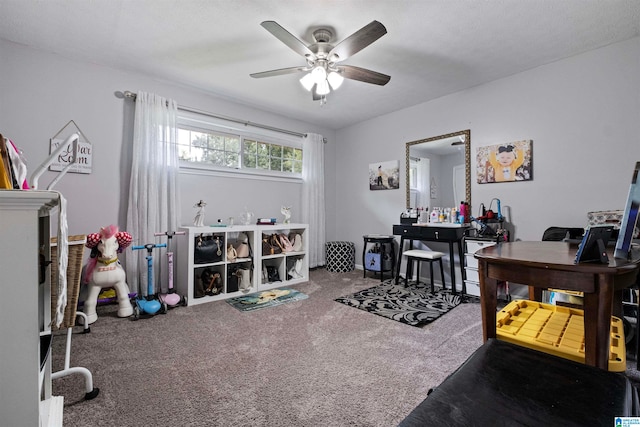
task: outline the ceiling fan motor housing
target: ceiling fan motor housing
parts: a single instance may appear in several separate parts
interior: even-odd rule
[[[313,37],[316,43],[308,47],[315,54],[316,58],[311,58],[307,55],[307,60],[311,60],[315,63],[314,59],[322,60],[327,59],[328,54],[334,47],[329,43],[331,39],[332,35],[331,31],[323,28],[319,28],[313,32]],[[337,58],[333,58],[329,61],[336,62]]]
[[[323,28],[319,28],[313,32],[313,36],[314,40],[318,43],[327,43],[331,40],[332,34],[329,30]]]

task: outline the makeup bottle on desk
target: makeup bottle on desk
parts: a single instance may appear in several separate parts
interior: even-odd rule
[[[420,218],[420,222],[423,223],[428,223],[429,221],[429,217],[428,206],[421,211]]]
[[[430,223],[438,223],[439,221],[439,208],[434,207],[430,215]]]

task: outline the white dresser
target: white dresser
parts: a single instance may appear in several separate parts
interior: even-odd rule
[[[0,312],[0,362],[0,425],[5,426],[62,426],[63,397],[51,397],[51,360],[49,352],[51,336],[50,239],[49,211],[58,205],[58,193],[47,191],[0,190],[0,280],[3,302]]]
[[[484,238],[464,237],[464,244],[465,271],[466,279],[465,281],[467,294],[480,297],[478,266],[478,261],[474,258],[474,253],[481,249],[496,245],[497,243],[495,239],[491,240]]]

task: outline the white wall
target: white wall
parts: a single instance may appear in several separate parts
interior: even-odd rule
[[[529,182],[472,185],[472,201],[474,208],[498,196],[515,229],[515,238],[538,241],[548,225],[584,226],[587,210],[623,208],[634,162],[640,159],[639,129],[640,123],[640,38],[635,38],[374,119],[334,132],[142,75],[74,61],[0,40],[0,131],[24,149],[31,171],[47,156],[49,139],[72,118],[94,145],[93,174],[68,174],[57,186],[69,200],[70,233],[88,233],[110,223],[124,223],[128,177],[124,172],[130,157],[131,104],[113,96],[116,91],[141,90],[176,99],[182,105],[301,132],[319,132],[329,139],[325,152],[327,215],[327,240],[350,240],[357,244],[356,254],[361,253],[363,233],[390,233],[405,205],[404,181],[400,190],[369,191],[367,179],[369,163],[398,159],[404,170],[405,142],[471,128],[472,169],[475,173],[475,147],[532,138],[534,180]],[[258,215],[278,215],[280,204],[293,204],[295,222],[299,186],[279,183],[191,176],[183,178],[183,223],[191,223],[195,199],[207,199],[207,221],[237,215],[246,205]],[[47,183],[51,176],[47,173],[41,182]]]
[[[405,206],[404,178],[400,190],[367,191],[367,169],[369,163],[398,159],[403,170],[405,161],[405,142],[467,129],[471,129],[472,179],[472,209],[475,214],[481,202],[488,206],[493,197],[501,200],[504,212],[513,223],[516,239],[539,240],[547,226],[586,226],[587,211],[624,208],[634,163],[640,160],[640,38],[634,38],[448,96],[370,120],[338,131],[336,161],[337,235],[328,237],[356,242],[356,255],[362,252],[362,235],[369,233],[389,234]],[[478,185],[475,179],[475,156],[477,147],[510,142],[526,139],[533,140],[533,181]]]
[[[134,92],[141,90],[177,100],[178,104],[210,112],[303,133],[312,132],[324,135],[329,140],[325,146],[327,161],[327,187],[333,189],[335,169],[331,160],[335,155],[335,131],[280,116],[146,76],[76,61],[0,40],[0,132],[15,142],[24,152],[27,158],[30,173],[47,157],[49,140],[72,118],[93,145],[93,170],[91,174],[67,174],[56,187],[68,200],[68,220],[70,234],[97,232],[101,226],[116,224],[125,227],[131,153],[133,102],[117,98],[114,92],[129,90]],[[301,184],[278,181],[229,178],[188,174],[181,174],[182,212],[182,223],[190,226],[196,211],[192,206],[200,199],[208,201],[206,221],[211,223],[232,216],[237,218],[245,206],[259,216],[274,216],[281,219],[280,205],[292,205],[293,221],[300,221]],[[327,229],[335,227],[334,197],[328,195]],[[54,175],[48,172],[41,178],[41,187],[46,187]]]

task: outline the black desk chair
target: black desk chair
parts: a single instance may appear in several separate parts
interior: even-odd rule
[[[577,239],[581,239],[583,234],[585,230],[583,228],[571,227],[560,227],[554,226],[546,229],[543,234],[542,241],[562,241],[566,239],[570,239],[573,240]]]

